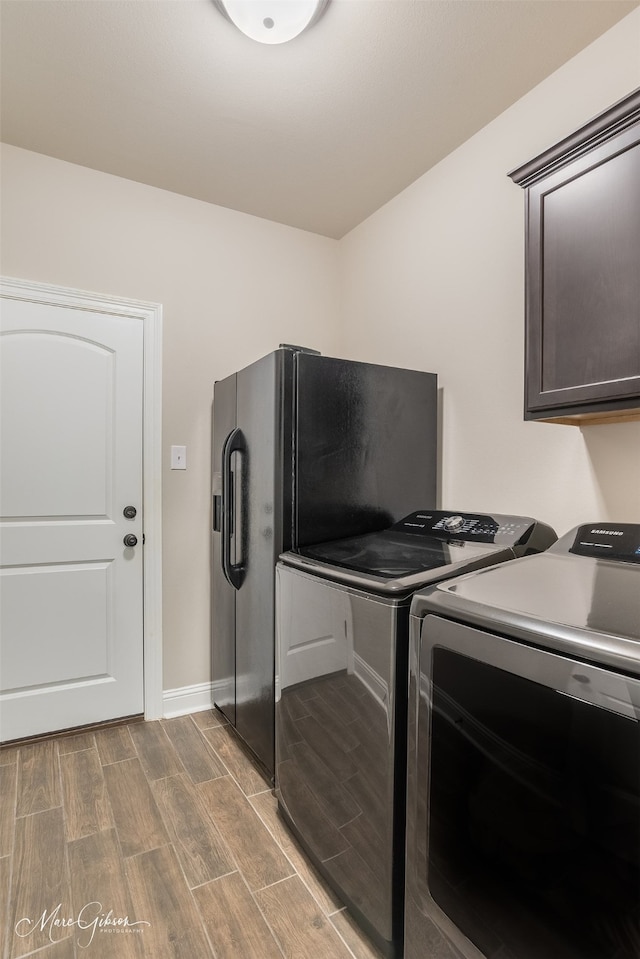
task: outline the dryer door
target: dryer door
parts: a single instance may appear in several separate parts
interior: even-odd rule
[[[415,718],[410,747],[407,929],[413,912],[432,919],[465,956],[582,959],[632,959],[640,953],[639,899],[640,873],[640,680],[427,614],[412,636],[410,716]],[[408,934],[407,959],[422,955],[416,948]]]

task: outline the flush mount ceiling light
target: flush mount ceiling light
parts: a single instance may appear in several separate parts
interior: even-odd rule
[[[286,42],[296,37],[318,20],[330,0],[213,0],[219,10],[247,36],[262,43],[275,44]]]

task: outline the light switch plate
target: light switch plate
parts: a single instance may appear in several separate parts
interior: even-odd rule
[[[186,470],[186,446],[177,446],[173,445],[171,448],[171,470]]]

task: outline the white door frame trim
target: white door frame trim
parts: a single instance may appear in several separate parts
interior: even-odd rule
[[[54,305],[139,319],[143,321],[144,352],[143,419],[143,489],[144,511],[143,618],[144,691],[144,713],[147,720],[160,719],[163,713],[162,666],[162,308],[160,304],[131,300],[20,279],[0,277],[0,297]]]

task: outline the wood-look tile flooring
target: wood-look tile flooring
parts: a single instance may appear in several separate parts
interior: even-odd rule
[[[306,860],[279,818],[271,789],[214,710],[152,723],[135,723],[0,750],[0,955],[5,959],[114,959],[359,959],[379,959],[379,954]]]

